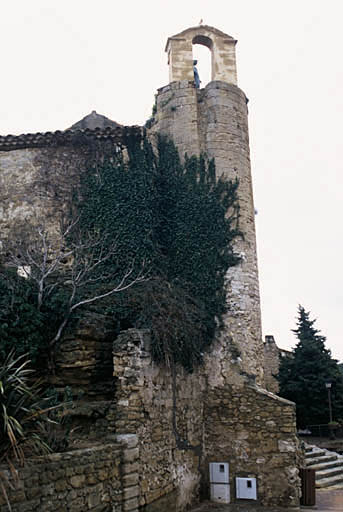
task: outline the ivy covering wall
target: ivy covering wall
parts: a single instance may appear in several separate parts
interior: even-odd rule
[[[98,147],[87,146],[89,156],[88,167],[81,172],[81,182],[76,185],[68,222],[75,226],[64,240],[66,255],[71,248],[70,261],[63,262],[63,247],[57,255],[46,250],[47,261],[58,262],[44,282],[44,290],[39,297],[38,280],[34,267],[26,279],[17,275],[15,267],[9,270],[3,260],[0,276],[0,356],[3,360],[14,345],[18,354],[29,351],[31,359],[43,369],[46,351],[51,364],[56,347],[63,341],[63,336],[56,338],[56,331],[63,325],[63,330],[72,328],[80,315],[93,310],[106,314],[110,318],[117,333],[130,327],[149,328],[152,333],[152,356],[158,363],[172,365],[179,363],[190,371],[199,363],[213,340],[215,331],[220,328],[226,307],[225,276],[229,267],[236,265],[239,259],[233,249],[233,240],[240,235],[238,226],[239,210],[237,193],[238,182],[230,182],[216,176],[214,162],[202,157],[186,157],[182,164],[172,141],[162,137],[156,139],[154,150],[146,135],[137,129],[127,129],[122,146],[103,151]],[[130,272],[129,281],[135,285],[103,297],[107,290],[116,289],[124,272]],[[12,256],[25,255],[25,248],[12,247]],[[33,246],[35,251],[36,262],[42,256],[37,240]],[[77,281],[77,273],[88,269],[87,279]],[[82,304],[76,311],[73,304]],[[97,258],[102,264],[93,265]],[[14,243],[19,237],[12,236]],[[92,297],[102,298],[93,301]]]
[[[120,269],[133,262],[136,275],[144,265],[147,279],[106,304],[106,311],[114,316],[119,330],[130,326],[152,328],[152,355],[157,362],[180,363],[189,370],[202,360],[203,353],[211,344],[216,329],[220,328],[222,317],[226,309],[225,276],[229,267],[237,264],[238,258],[233,249],[233,239],[239,235],[238,223],[239,211],[237,194],[238,182],[230,182],[216,177],[215,164],[204,157],[187,157],[182,165],[175,145],[172,141],[160,136],[157,141],[157,147],[155,153],[147,137],[128,131],[126,139],[126,150],[107,157],[102,165],[95,163],[84,177],[81,187],[81,200],[78,205],[82,229],[104,233],[109,243],[117,239],[117,252],[107,264]]]

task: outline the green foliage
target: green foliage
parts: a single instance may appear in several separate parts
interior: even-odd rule
[[[0,277],[0,365],[4,362],[9,353],[14,349],[17,356],[27,353],[35,368],[44,368],[46,362],[48,340],[53,336],[62,316],[62,312],[64,308],[65,298],[61,290],[52,294],[39,310],[37,306],[37,290],[31,280],[20,277],[14,269],[3,268]]]
[[[10,460],[14,459],[22,461],[27,453],[34,454],[50,451],[41,434],[45,431],[41,423],[46,419],[50,408],[46,408],[47,403],[46,399],[42,398],[42,392],[38,381],[32,381],[33,370],[28,369],[29,360],[25,354],[15,358],[13,350],[6,358],[0,369],[0,430],[1,434],[0,453],[0,461],[4,459]]]
[[[232,244],[235,237],[239,235],[238,220],[237,182],[228,182],[221,178],[216,179],[214,161],[207,162],[205,158],[188,157],[182,165],[173,142],[160,136],[158,140],[156,157],[146,137],[127,130],[125,143],[128,155],[125,160],[122,153],[114,154],[101,165],[93,166],[84,177],[81,186],[82,201],[78,205],[81,229],[99,234],[103,233],[109,241],[117,240],[116,255],[105,263],[118,270],[132,264],[137,275],[143,265],[149,272],[150,279],[107,304],[107,309],[123,327],[129,325],[152,328],[153,337],[152,354],[156,360],[182,364],[189,370],[202,359],[203,352],[211,343],[216,327],[220,326],[222,316],[226,310],[224,278],[228,268],[239,261]]]
[[[0,463],[5,461],[9,465],[13,479],[10,483],[7,471],[0,471],[0,490],[7,504],[8,510],[12,510],[6,489],[18,483],[16,469],[14,464],[23,464],[27,456],[38,455],[48,453],[52,450],[47,442],[49,436],[47,435],[51,430],[51,425],[55,423],[51,416],[56,417],[56,412],[63,404],[51,404],[51,399],[46,397],[40,382],[35,376],[34,370],[28,368],[29,361],[26,353],[16,358],[13,349],[5,359],[0,367]]]
[[[281,358],[279,371],[280,395],[295,402],[297,407],[297,421],[299,428],[308,425],[329,423],[328,396],[325,381],[332,381],[332,406],[334,419],[343,418],[343,376],[337,361],[331,357],[331,352],[325,346],[326,339],[314,326],[315,320],[310,320],[310,313],[305,311],[303,307],[299,306],[298,314],[297,329],[293,330],[299,340],[290,357]]]
[[[51,409],[48,415],[50,421],[45,424],[45,438],[49,447],[54,453],[66,451],[69,447],[72,430],[72,422],[69,413],[74,404],[74,400],[72,391],[70,387],[66,386],[63,391],[63,396],[54,388],[48,389],[45,395],[48,405]]]
[[[149,129],[153,125],[155,120],[155,116],[157,113],[157,95],[155,95],[155,100],[152,108],[152,112],[150,118],[146,121],[145,126],[145,128]]]
[[[92,301],[88,307],[111,315],[119,330],[134,326],[148,328],[152,331],[152,355],[156,361],[169,364],[180,363],[190,371],[201,361],[205,350],[209,347],[226,311],[225,277],[227,270],[239,261],[233,250],[233,240],[240,235],[238,228],[239,212],[237,194],[238,182],[229,182],[216,176],[214,162],[205,158],[187,157],[181,164],[176,147],[164,137],[158,137],[155,153],[145,134],[135,129],[126,129],[122,151],[98,153],[96,147],[88,169],[83,173],[68,222],[73,227],[62,241],[62,248],[56,249],[45,231],[41,230],[37,240],[28,240],[32,247],[23,246],[22,255],[30,254],[31,273],[27,280],[5,267],[0,276],[0,363],[14,346],[17,355],[28,352],[36,368],[45,368],[47,356],[52,370],[54,348],[64,327],[75,317],[74,310],[81,303],[80,314],[86,310],[85,302]],[[131,288],[104,298],[98,303],[93,302],[94,297],[105,295],[108,290],[115,289],[129,270],[129,283],[136,283]],[[23,265],[17,245],[11,251],[16,257],[16,265]],[[68,263],[63,267],[64,249],[71,255]],[[143,270],[146,279],[138,284]],[[79,283],[75,276],[85,276]],[[83,272],[91,268],[91,275]],[[42,240],[45,248],[42,252]]]

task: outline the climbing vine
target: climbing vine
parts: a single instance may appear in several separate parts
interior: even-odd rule
[[[239,211],[237,193],[238,183],[216,177],[214,162],[202,157],[186,157],[185,162],[181,163],[175,146],[172,141],[159,136],[155,153],[146,136],[128,129],[124,143],[125,150],[107,156],[101,164],[95,160],[83,177],[78,205],[81,229],[89,233],[103,234],[105,240],[111,243],[116,240],[116,253],[105,262],[115,270],[131,264],[137,275],[143,266],[147,271],[147,279],[129,290],[103,303],[101,307],[113,316],[119,330],[130,326],[150,328],[152,332],[152,355],[156,361],[170,364],[179,363],[189,370],[202,360],[204,351],[210,346],[216,329],[220,328],[226,305],[224,280],[228,268],[237,264],[239,259],[233,249],[233,241],[239,234],[238,223]]]
[[[118,333],[130,327],[149,328],[152,334],[151,354],[156,362],[169,365],[182,364],[189,372],[202,361],[204,353],[210,346],[216,330],[221,328],[223,316],[226,311],[225,275],[239,260],[233,249],[234,239],[240,235],[238,224],[239,212],[237,192],[239,183],[216,177],[215,164],[204,157],[187,157],[181,162],[175,145],[165,137],[158,137],[154,151],[146,135],[137,129],[126,129],[122,146],[114,149],[88,146],[89,166],[81,175],[81,182],[75,191],[65,232],[59,252],[48,250],[48,234],[42,231],[39,241],[45,241],[45,254],[31,238],[25,252],[37,263],[28,279],[18,276],[15,266],[26,264],[22,257],[11,269],[5,261],[0,268],[0,361],[4,359],[14,344],[18,355],[28,352],[36,367],[46,367],[47,351],[52,364],[55,345],[60,342],[62,332],[87,310],[101,311],[112,318]],[[47,279],[42,281],[36,273],[43,269],[50,265]],[[16,259],[21,255],[21,248],[16,246],[11,255]],[[39,292],[37,282],[44,283],[43,291]],[[126,274],[128,287],[120,284]]]
[[[64,291],[60,289],[56,290],[43,305],[39,310],[37,306],[37,294],[32,282],[17,275],[16,270],[0,267],[0,365],[4,363],[10,352],[14,349],[17,357],[27,354],[35,368],[45,368],[48,349],[48,341],[53,335],[63,316],[65,300]]]

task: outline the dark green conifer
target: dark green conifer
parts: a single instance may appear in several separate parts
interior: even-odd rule
[[[326,338],[320,334],[319,330],[314,327],[315,321],[310,319],[310,312],[306,312],[303,307],[299,306],[298,313],[297,328],[293,330],[299,341],[290,356],[281,358],[279,373],[280,395],[296,403],[298,427],[303,428],[308,425],[325,424],[329,422],[329,414],[328,393],[325,385],[325,381],[332,381],[332,389],[331,393],[332,399],[333,419],[337,421],[343,417],[343,377],[337,361],[331,357],[331,351],[325,347]]]

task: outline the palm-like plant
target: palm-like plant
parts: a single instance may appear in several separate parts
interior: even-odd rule
[[[14,351],[10,352],[0,370],[0,462],[5,461],[9,464],[14,482],[18,477],[12,461],[23,463],[27,454],[40,454],[50,452],[49,447],[44,440],[45,431],[43,421],[51,421],[48,416],[48,412],[57,407],[46,407],[49,399],[42,397],[42,392],[39,381],[33,379],[34,370],[28,369],[29,360],[26,354],[16,357]],[[7,473],[0,470],[0,488],[11,512],[11,507],[6,490],[7,485],[11,487]]]
[[[34,371],[28,368],[29,361],[26,354],[16,357],[12,350],[0,370],[0,432],[1,436],[0,447],[0,462],[4,459],[8,461],[15,460],[22,462],[26,454],[39,453],[47,453],[49,449],[42,436],[44,432],[42,421],[50,421],[47,414],[52,408],[47,406],[48,399],[42,397],[42,392],[39,381],[33,379]]]

